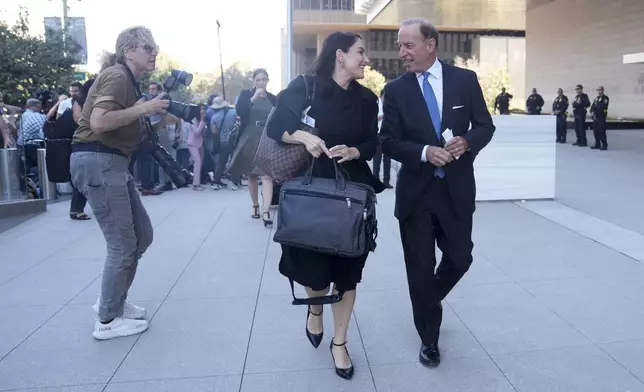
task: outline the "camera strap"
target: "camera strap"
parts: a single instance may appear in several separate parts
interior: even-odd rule
[[[126,64],[122,64],[126,71],[134,87],[137,101],[141,99],[143,95],[140,88],[140,84],[137,80],[130,68]],[[154,135],[153,130],[152,124],[148,116],[144,116],[143,120],[146,129],[146,133],[150,136]]]

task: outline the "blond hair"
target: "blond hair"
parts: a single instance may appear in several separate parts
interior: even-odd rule
[[[99,61],[101,65],[99,73],[100,72],[111,66],[116,65],[116,56],[115,54],[110,52],[104,51]]]
[[[141,45],[148,45],[152,47],[156,47],[156,44],[151,32],[147,27],[141,26],[134,26],[124,30],[118,35],[115,47],[115,53],[111,54],[112,58],[107,57],[108,63],[111,62],[125,64],[125,50],[131,50]]]

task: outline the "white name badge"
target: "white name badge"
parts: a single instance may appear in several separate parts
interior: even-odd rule
[[[307,114],[311,107],[312,106],[308,106],[302,113],[301,119],[302,123],[303,123],[312,128],[315,128],[315,119],[311,117]]]
[[[447,143],[452,139],[454,138],[453,132],[451,129],[447,128],[442,134],[443,138],[444,138],[446,143]],[[461,157],[459,156],[458,156],[454,158],[458,160]]]

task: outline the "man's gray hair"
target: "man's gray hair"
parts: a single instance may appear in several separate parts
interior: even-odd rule
[[[438,48],[438,42],[439,34],[437,29],[428,20],[420,18],[411,18],[405,20],[401,23],[401,27],[406,26],[415,25],[419,25],[419,30],[424,39],[434,39]]]

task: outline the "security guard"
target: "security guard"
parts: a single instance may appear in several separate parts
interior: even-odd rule
[[[532,93],[528,98],[526,102],[526,106],[528,114],[533,115],[540,115],[543,105],[544,105],[544,101],[541,95],[537,93],[537,89],[533,87]]]
[[[504,115],[510,115],[509,109],[510,101],[513,97],[513,95],[506,92],[506,88],[503,87],[500,94],[496,97],[495,102],[494,109],[495,113],[498,107],[499,114]]]
[[[585,121],[588,107],[591,105],[587,94],[583,93],[583,85],[577,85],[575,89],[577,94],[572,104],[575,124],[575,129],[577,140],[573,145],[583,147],[587,147],[587,141],[585,127]]]
[[[593,149],[607,150],[606,121],[609,102],[609,97],[604,94],[604,87],[600,85],[597,91],[598,95],[592,104],[590,109],[593,119],[593,130],[595,141],[595,145],[590,148]]]
[[[569,106],[569,101],[567,97],[563,93],[563,91],[560,87],[557,91],[557,96],[553,102],[552,111],[556,118],[556,142],[566,144],[567,129],[566,128],[567,110]]]

